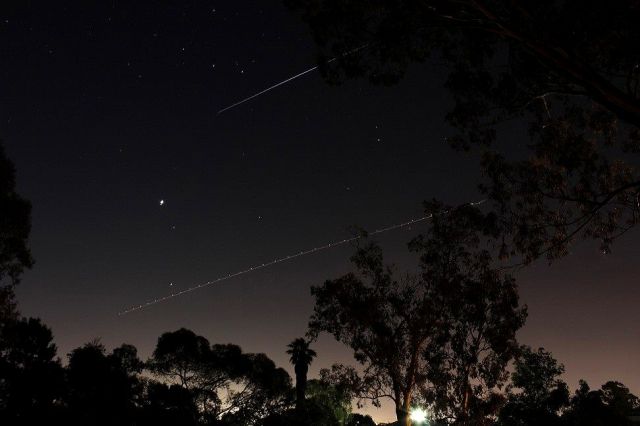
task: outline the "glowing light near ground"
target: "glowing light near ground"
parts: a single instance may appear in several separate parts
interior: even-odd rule
[[[415,408],[411,410],[410,417],[411,421],[420,424],[425,423],[427,420],[427,414],[426,410],[419,408]]]
[[[213,280],[178,291],[165,296],[150,300],[144,303],[130,307],[118,313],[119,316],[134,312],[185,294],[233,278],[287,261],[328,249],[347,244],[359,240],[365,236],[357,236],[333,242],[272,260],[272,261],[256,265],[240,271],[221,276]],[[382,228],[369,233],[368,236],[371,236],[407,227],[430,219],[433,215],[428,215],[416,219]],[[482,200],[477,202],[467,203],[467,205],[476,206],[485,202],[487,200]],[[442,214],[447,214],[445,210]]]

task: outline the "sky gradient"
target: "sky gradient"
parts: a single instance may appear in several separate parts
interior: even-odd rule
[[[36,263],[17,291],[22,313],[40,317],[53,329],[60,356],[98,336],[109,349],[124,342],[134,344],[146,359],[160,333],[187,326],[215,343],[233,342],[250,352],[264,352],[291,373],[285,352],[287,342],[303,334],[313,306],[309,287],[349,271],[349,246],[331,249],[245,275],[124,316],[115,315],[124,308],[287,255],[349,237],[351,225],[374,229],[422,216],[421,201],[435,197],[452,204],[478,200],[479,167],[476,157],[453,152],[443,140],[452,133],[443,120],[451,103],[442,87],[444,72],[437,64],[414,65],[400,84],[390,88],[374,87],[365,81],[353,81],[331,88],[314,72],[220,115],[216,111],[315,65],[315,48],[304,25],[278,2],[243,1],[223,2],[208,1],[104,2],[99,6],[73,1],[60,6],[48,2],[11,0],[0,5],[0,137],[16,166],[19,192],[33,203],[32,248]],[[572,391],[583,377],[595,388],[610,379],[622,381],[636,394],[640,392],[640,291],[637,261],[640,249],[635,230],[617,241],[611,256],[598,253],[596,244],[579,243],[568,257],[549,267],[543,261],[517,274],[523,302],[529,305],[529,319],[520,336],[523,343],[547,348],[566,366],[566,379]],[[379,239],[390,260],[406,266],[414,263],[405,245],[424,225],[383,234]],[[314,346],[319,355],[311,368],[311,375],[335,362],[352,362],[349,351],[325,336]],[[390,406],[369,412],[378,420],[391,420]],[[520,138],[524,128],[516,123],[506,130],[506,138]]]

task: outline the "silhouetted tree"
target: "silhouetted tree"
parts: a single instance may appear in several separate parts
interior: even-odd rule
[[[452,95],[454,106],[445,118],[459,133],[448,140],[457,148],[481,147],[488,183],[481,188],[493,201],[501,220],[507,253],[518,251],[526,262],[545,254],[551,259],[565,254],[568,243],[580,234],[600,240],[603,250],[608,250],[613,239],[637,223],[640,216],[640,175],[636,167],[640,146],[640,55],[637,45],[640,34],[640,6],[636,0],[605,1],[501,0],[395,0],[285,0],[309,25],[319,48],[321,71],[331,83],[347,77],[366,76],[375,83],[391,84],[400,79],[411,63],[429,60],[445,64],[448,74],[445,85]],[[501,123],[516,119],[529,122],[529,134],[507,142],[517,146],[506,155],[499,155],[492,147]],[[523,161],[513,159],[526,145],[532,148]]]
[[[621,383],[616,381],[607,381],[601,388],[602,398],[603,402],[613,409],[615,411],[627,416],[631,415],[632,412],[640,408],[640,400],[638,397],[631,393],[628,387]]]
[[[619,426],[632,425],[629,416],[632,414],[633,410],[638,408],[638,398],[634,395],[630,393],[628,388],[618,382],[608,382],[599,390],[595,391],[591,391],[588,385],[585,381],[580,381],[579,387],[575,394],[572,398],[570,407],[563,417],[563,424],[569,426],[594,426],[615,425]]]
[[[210,360],[210,345],[207,339],[183,328],[173,332],[163,333],[159,338],[151,360],[148,364],[149,368],[156,374],[166,379],[175,380],[185,389],[190,389],[212,379],[202,377],[208,373],[204,368]]]
[[[148,366],[153,373],[167,380],[176,382],[189,392],[198,411],[199,422],[210,423],[221,421],[225,424],[238,424],[249,425],[273,412],[285,410],[292,382],[285,370],[278,368],[265,354],[244,354],[239,346],[230,344],[217,344],[211,345],[207,339],[185,328],[161,335]]]
[[[199,414],[192,395],[190,391],[179,385],[168,385],[153,381],[149,381],[146,387],[141,415],[141,424],[147,426],[171,426],[176,425],[193,426],[198,425]]]
[[[104,346],[96,341],[73,350],[69,355],[69,362],[67,368],[67,380],[69,388],[67,402],[70,413],[70,423],[80,425],[92,424],[97,425],[120,425],[135,424],[137,410],[141,403],[142,384],[138,375],[141,371],[143,363],[138,359],[136,349],[130,345],[124,345],[107,354]]]
[[[428,234],[413,241],[409,246],[420,254],[421,273],[417,276],[407,275],[397,279],[392,268],[384,265],[380,248],[372,244],[358,250],[352,259],[358,271],[311,289],[316,301],[309,327],[312,333],[327,332],[353,349],[355,359],[363,366],[361,375],[350,367],[334,366],[329,375],[349,383],[357,396],[377,403],[382,398],[388,397],[395,403],[396,414],[400,424],[409,424],[408,413],[414,401],[432,403],[439,414],[460,423],[477,424],[498,411],[500,398],[498,391],[507,378],[505,368],[517,349],[515,333],[524,323],[527,311],[519,306],[517,290],[514,280],[493,267],[489,251],[480,248],[478,230],[484,226],[484,217],[473,210],[456,212],[452,211],[441,219],[435,218]]]
[[[384,267],[381,250],[377,246],[371,245],[358,250],[353,259],[359,274],[351,273],[335,280],[327,281],[321,286],[311,288],[316,301],[313,315],[310,322],[310,330],[314,333],[327,332],[353,349],[355,358],[364,368],[360,376],[351,368],[337,365],[332,368],[332,373],[336,379],[332,383],[349,382],[359,398],[368,399],[377,405],[381,398],[390,398],[394,403],[398,420],[404,422],[417,389],[425,384],[426,363],[423,354],[430,342],[436,339],[437,320],[434,313],[440,311],[431,296],[429,287],[415,279],[395,280],[390,269]]]
[[[31,227],[31,207],[30,203],[17,194],[15,188],[15,170],[11,161],[6,157],[2,143],[0,143],[0,272],[0,285],[14,284],[18,282],[21,274],[25,268],[29,268],[34,264],[28,244],[28,239]]]
[[[316,404],[325,406],[335,420],[341,425],[345,425],[351,416],[351,404],[352,394],[348,388],[341,384],[335,384],[322,380],[310,380],[307,387],[306,398]]]
[[[224,424],[242,426],[255,424],[272,413],[279,413],[290,407],[291,380],[288,374],[284,369],[276,367],[272,360],[264,354],[244,354],[247,366],[235,384],[241,389],[230,392],[226,406],[225,413],[222,417]]]
[[[351,411],[351,404],[352,394],[349,389],[342,384],[335,385],[327,381],[322,380],[309,380],[306,390],[305,398],[301,402],[296,401],[296,405],[295,409],[290,409],[273,416],[264,419],[263,425],[294,426],[343,426],[347,425],[352,416]]]
[[[290,362],[294,365],[294,369],[296,376],[296,403],[299,408],[304,400],[306,392],[307,376],[309,367],[313,360],[317,355],[315,351],[310,348],[310,343],[303,338],[295,338],[288,346],[286,353],[290,355]]]
[[[31,204],[16,192],[15,170],[11,161],[6,157],[2,141],[0,141],[0,331],[6,322],[18,319],[18,313],[14,293],[14,287],[19,281],[21,275],[25,268],[30,268],[33,264],[33,260],[27,243],[31,228]]]
[[[516,331],[523,326],[526,318],[526,307],[519,307],[519,297],[515,279],[495,266],[491,253],[484,245],[484,239],[480,236],[486,232],[487,220],[472,206],[464,206],[457,209],[450,209],[446,215],[433,215],[432,225],[424,235],[415,239],[409,246],[421,255],[422,280],[432,285],[433,291],[444,308],[441,314],[442,324],[438,341],[423,354],[427,362],[426,377],[432,386],[422,391],[423,398],[432,404],[436,415],[456,424],[473,425],[491,424],[504,400],[502,389],[508,378],[506,367],[517,352]]]
[[[512,378],[512,384],[506,405],[501,410],[498,423],[501,426],[509,426],[560,425],[560,411],[569,404],[569,392],[566,384],[559,378],[564,372],[564,366],[556,361],[550,353],[541,348],[535,351],[524,345],[520,350],[515,362]],[[512,392],[513,388],[517,392]]]
[[[376,424],[370,416],[355,413],[350,415],[349,419],[346,424],[346,426],[376,426]]]
[[[62,367],[56,355],[56,349],[51,330],[38,319],[31,318],[11,321],[0,329],[0,418],[4,424],[14,425],[43,424],[59,419],[61,406],[60,401],[63,393],[64,375]]]

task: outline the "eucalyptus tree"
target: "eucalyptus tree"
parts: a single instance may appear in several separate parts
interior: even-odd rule
[[[316,302],[309,327],[313,336],[325,331],[352,349],[359,368],[337,365],[322,372],[323,379],[331,383],[343,383],[351,388],[355,397],[378,404],[384,397],[394,402],[397,419],[402,424],[410,424],[409,414],[415,404],[427,404],[442,419],[460,424],[484,424],[493,420],[502,402],[501,392],[508,378],[506,367],[517,351],[516,332],[524,323],[527,309],[520,306],[515,280],[495,266],[489,251],[482,246],[481,230],[487,226],[485,217],[474,208],[468,207],[435,219],[427,233],[411,242],[410,247],[419,257],[419,274],[399,274],[395,268],[385,265],[381,248],[371,242],[359,248],[352,259],[357,270],[311,289]]]
[[[499,214],[506,254],[518,253],[526,263],[543,255],[552,260],[565,254],[571,241],[581,236],[598,240],[602,250],[608,251],[614,239],[637,224],[640,217],[640,175],[638,164],[640,149],[640,6],[636,0],[605,1],[557,0],[398,0],[284,0],[308,24],[317,43],[321,71],[330,83],[363,76],[378,84],[392,84],[399,81],[413,62],[444,63],[445,85],[454,103],[445,118],[457,131],[447,139],[456,149],[479,148],[487,181],[480,188],[493,202],[494,210]],[[504,123],[520,122],[520,133],[502,131]],[[423,78],[432,78],[439,73],[426,71]]]

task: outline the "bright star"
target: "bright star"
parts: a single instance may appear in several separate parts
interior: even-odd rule
[[[165,202],[162,198],[159,202],[159,205],[162,206],[163,206]]]

